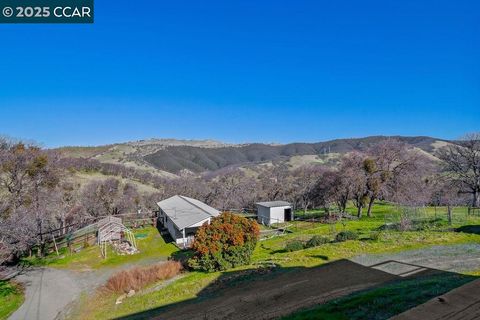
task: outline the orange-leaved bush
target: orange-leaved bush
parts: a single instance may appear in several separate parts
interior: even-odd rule
[[[245,218],[228,212],[224,212],[219,216],[212,219],[210,224],[205,224],[197,230],[192,247],[194,251],[194,255],[189,261],[189,266],[197,270],[212,271],[224,270],[238,266],[248,264],[259,236],[259,227],[256,221]]]

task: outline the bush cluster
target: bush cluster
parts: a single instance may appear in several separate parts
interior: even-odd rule
[[[326,237],[321,236],[315,235],[317,236],[314,236],[307,242],[306,247],[314,247],[329,243],[331,241]]]
[[[342,231],[336,235],[335,239],[337,242],[341,242],[349,240],[354,240],[358,239],[358,235],[356,232],[352,231]]]
[[[167,262],[144,267],[136,267],[131,269],[118,272],[108,279],[105,285],[105,289],[112,292],[122,293],[126,293],[133,289],[137,291],[142,288],[157,281],[169,279],[177,275],[181,272],[182,268],[181,264],[176,261],[169,261]]]
[[[288,242],[285,247],[285,251],[289,252],[298,251],[304,249],[304,245],[302,241],[298,240],[295,240]]]
[[[206,224],[198,229],[192,247],[195,255],[188,261],[188,265],[193,269],[211,272],[225,270],[249,263],[254,249],[259,236],[259,227],[256,221],[229,213],[222,213],[220,216],[213,218],[210,224]]]

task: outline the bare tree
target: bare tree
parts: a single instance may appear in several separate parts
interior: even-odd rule
[[[339,208],[340,206],[343,213],[348,199],[348,195],[346,195],[346,199],[343,204],[342,197],[344,194],[341,190],[337,190],[337,180],[339,176],[338,171],[336,171],[327,167],[322,167],[322,171],[320,176],[316,183],[313,191],[314,199],[314,205],[316,206],[323,207],[328,214],[330,214],[330,209],[332,204],[337,203],[339,199],[340,201]]]
[[[0,217],[3,227],[11,225],[12,229],[8,231],[9,237],[11,242],[6,244],[7,246],[13,243],[22,243],[30,246],[32,241],[36,243],[39,253],[43,253],[43,249],[45,242],[44,233],[51,223],[51,215],[48,207],[51,202],[51,193],[58,185],[59,177],[54,157],[43,151],[40,148],[19,143],[14,145],[3,147],[0,153],[0,194],[3,194],[1,208]]]
[[[271,200],[286,199],[292,189],[290,183],[292,179],[291,172],[290,174],[288,167],[284,164],[279,165],[275,165],[272,167],[265,167],[262,171],[258,176],[258,181],[260,188],[262,191],[261,199],[262,197],[266,200]]]
[[[399,187],[409,188],[409,182],[414,183],[406,178],[415,179],[422,178],[425,173],[426,163],[426,159],[416,151],[408,148],[404,143],[394,139],[387,139],[372,147],[367,151],[367,155],[363,163],[363,170],[365,171],[368,202],[367,216],[371,217],[371,212],[375,201],[380,197],[388,197],[393,198],[396,192],[404,192]]]
[[[317,165],[304,165],[293,171],[292,175],[294,179],[293,181],[294,191],[305,213],[308,209],[313,203],[316,196],[314,191],[318,185],[318,181],[324,171],[321,166]]]
[[[438,156],[442,161],[443,170],[445,174],[445,179],[449,182],[452,187],[458,188],[460,193],[471,194],[472,198],[471,203],[471,207],[480,207],[480,133],[466,134],[457,144],[452,144],[443,148],[438,151]]]

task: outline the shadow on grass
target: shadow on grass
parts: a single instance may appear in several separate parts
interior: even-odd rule
[[[324,255],[309,255],[309,257],[313,258],[317,258],[322,260],[324,261],[328,261],[329,259],[329,257]]]
[[[455,229],[456,232],[460,232],[474,234],[480,234],[480,225],[466,225]]]
[[[300,267],[266,267],[236,271],[224,272],[214,281],[198,292],[195,298],[117,318],[122,320],[141,319],[217,319],[276,318],[288,315],[303,309],[325,304],[334,299],[339,299],[355,292],[360,291],[367,296],[345,305],[344,309],[340,310],[344,315],[362,309],[362,313],[359,317],[353,316],[349,319],[365,319],[377,314],[381,316],[374,319],[386,319],[434,297],[474,279],[474,277],[425,268],[413,275],[402,277],[374,268],[364,266],[348,260],[339,260],[312,268]],[[393,286],[392,294],[386,294],[381,288]],[[409,290],[416,290],[413,300],[408,297]],[[325,260],[329,257],[318,255],[319,259]],[[373,302],[375,307],[369,308]],[[450,279],[446,282],[441,280]],[[193,287],[197,284],[192,282]],[[395,307],[390,306],[395,303]]]

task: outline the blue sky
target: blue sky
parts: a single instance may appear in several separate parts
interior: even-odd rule
[[[36,140],[48,146],[73,145],[94,145],[153,137],[195,139],[211,138],[231,142],[278,142],[311,141],[372,135],[429,135],[447,139],[456,138],[467,132],[480,131],[480,2],[475,0],[397,1],[320,1],[112,1],[96,1],[94,25],[0,25],[0,133],[16,137]]]

